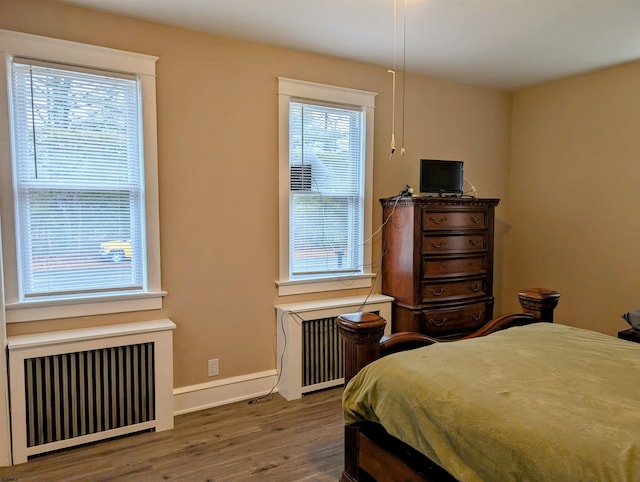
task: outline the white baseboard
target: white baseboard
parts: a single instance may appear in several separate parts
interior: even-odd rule
[[[258,397],[267,394],[271,391],[278,391],[274,387],[277,381],[277,371],[274,369],[240,376],[227,378],[206,383],[176,388],[173,390],[174,408],[174,416]]]

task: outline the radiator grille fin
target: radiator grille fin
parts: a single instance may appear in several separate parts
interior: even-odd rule
[[[302,323],[303,377],[302,386],[304,387],[338,379],[344,377],[343,362],[343,348],[344,344],[337,330],[336,317],[329,317],[312,320],[307,320]]]
[[[27,447],[31,447],[126,426],[155,420],[154,369],[154,342],[145,343],[25,359],[25,378]]]

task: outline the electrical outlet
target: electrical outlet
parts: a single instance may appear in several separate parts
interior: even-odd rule
[[[208,376],[212,377],[213,376],[218,376],[219,374],[219,359],[212,359],[208,360]]]

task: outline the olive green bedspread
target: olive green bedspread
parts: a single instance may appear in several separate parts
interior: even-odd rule
[[[556,324],[539,323],[513,328],[482,338],[438,344],[385,357],[364,368],[346,387],[343,398],[345,424],[369,420],[381,423],[390,433],[423,453],[458,479],[465,481],[640,481],[640,345],[598,333]]]

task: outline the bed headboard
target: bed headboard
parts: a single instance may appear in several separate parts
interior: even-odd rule
[[[386,320],[378,315],[371,313],[358,312],[339,315],[336,320],[340,334],[345,341],[344,352],[344,371],[345,385],[362,368],[373,361],[389,353],[395,352],[440,342],[442,341],[419,333],[395,333],[387,337],[383,337]],[[559,300],[560,294],[552,290],[541,288],[530,288],[518,292],[518,297],[524,313],[503,315],[493,319],[474,332],[463,337],[470,338],[487,335],[494,332],[514,326],[527,324],[535,322],[553,322],[554,312]]]

